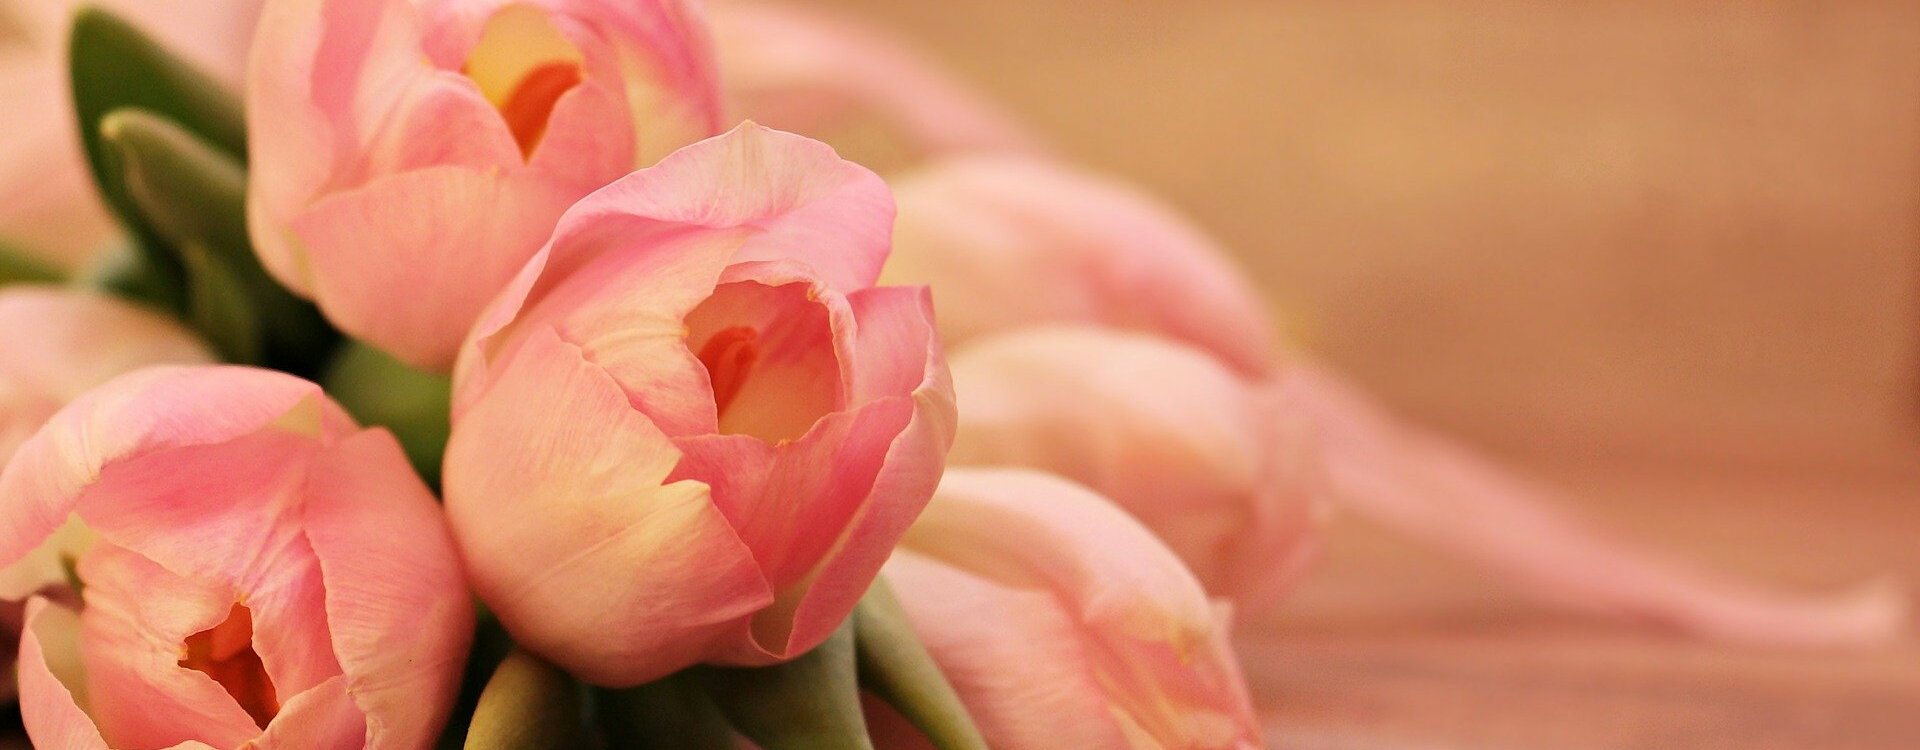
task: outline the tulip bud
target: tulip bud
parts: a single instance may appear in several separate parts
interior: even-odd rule
[[[991,746],[999,750],[1039,750],[1057,748],[1177,748],[1251,750],[1259,747],[1259,728],[1228,640],[1226,609],[1210,603],[1199,584],[1152,534],[1088,489],[1051,475],[1023,470],[953,470],[885,569],[916,631],[953,684]],[[925,747],[908,728],[875,718],[875,745],[886,750]]]
[[[169,747],[194,741],[218,747],[297,748],[329,747],[420,748],[434,740],[454,699],[474,617],[440,511],[388,433],[361,430],[314,385],[280,373],[233,367],[146,369],[111,381],[68,405],[18,451],[0,476],[0,565],[19,561],[71,517],[99,538],[76,562],[85,597],[79,609],[43,596],[30,599],[20,651],[19,691],[25,726],[38,747]]]
[[[941,334],[955,348],[976,337],[1009,329],[1049,323],[1082,323],[1158,334],[1197,346],[1247,374],[1270,372],[1276,348],[1266,307],[1253,287],[1206,236],[1171,209],[1131,187],[1039,159],[1005,156],[975,156],[944,159],[894,182],[900,209],[894,251],[883,278],[889,283],[932,284],[941,316]]]
[[[647,682],[700,662],[755,667],[790,659],[820,643],[845,619],[936,484],[953,433],[953,395],[925,289],[872,286],[888,250],[893,206],[883,181],[816,142],[749,124],[681,151],[586,198],[563,218],[553,238],[481,318],[455,370],[453,428],[442,476],[450,516],[476,591],[521,645],[597,685],[621,687]]]
[[[283,284],[314,301],[343,330],[423,369],[446,370],[479,311],[546,240],[563,210],[586,194],[686,143],[717,132],[720,116],[711,52],[696,6],[683,0],[494,2],[490,0],[271,0],[263,14],[250,63],[247,97],[252,174],[249,205],[251,236],[264,264]]]
[[[1150,336],[1084,327],[1041,327],[980,340],[957,351],[953,364],[956,391],[965,395],[951,463],[957,466],[1024,466],[1056,473],[1092,488],[1132,514],[1180,556],[1209,591],[1252,609],[1272,602],[1304,569],[1317,547],[1314,532],[1326,498],[1325,479],[1309,425],[1301,415],[1198,349]]]

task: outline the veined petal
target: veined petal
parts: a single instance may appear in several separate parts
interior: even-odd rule
[[[197,450],[215,450],[233,441],[257,434],[282,450],[292,450],[274,439],[275,435],[334,437],[353,429],[351,419],[320,394],[318,386],[281,373],[238,367],[157,367],[117,378],[68,405],[19,450],[0,476],[0,512],[15,521],[0,529],[0,560],[9,563],[26,555],[77,509],[102,536],[115,537],[124,529],[131,545],[142,533],[133,510],[158,514],[186,514],[186,510],[121,492],[90,492],[104,478],[133,491],[141,482],[182,471]],[[225,490],[214,497],[178,496],[197,507],[220,508],[235,493],[259,492],[257,488],[222,484],[218,475],[198,480],[206,487]],[[218,554],[181,545],[170,547],[188,559],[206,560],[211,569],[225,570],[231,563],[218,563]],[[226,469],[256,468],[268,472],[280,468],[271,461],[247,461]],[[224,534],[227,544],[246,544]],[[105,471],[121,464],[111,477]]]
[[[311,252],[307,259],[314,274],[313,294],[326,315],[344,330],[373,343],[419,368],[450,369],[460,342],[488,301],[540,246],[553,222],[576,195],[567,189],[528,172],[504,175],[500,172],[448,166],[412,171],[381,178],[358,189],[333,195],[311,206],[292,225],[294,234]]]
[[[432,494],[412,470],[394,437],[383,430],[369,430],[345,439],[316,455],[306,478],[303,526],[325,582],[325,617],[355,713],[364,714],[365,738],[371,746],[420,747],[437,736],[455,699],[473,628],[473,611],[451,536]],[[347,708],[331,708],[325,713],[345,716]]]
[[[680,453],[644,416],[632,409],[618,384],[549,331],[534,334],[454,427],[444,471],[449,515],[476,590],[524,646],[598,684],[637,685],[705,659],[718,641],[743,638],[749,616],[774,598],[748,550],[710,501],[706,485],[667,481]]]
[[[36,747],[82,750],[110,750],[98,729],[77,702],[75,689],[84,690],[84,686],[68,686],[60,675],[77,670],[80,621],[78,612],[35,596],[27,605],[26,626],[22,633],[18,663],[20,709],[23,716],[34,717],[27,724],[28,734]]]

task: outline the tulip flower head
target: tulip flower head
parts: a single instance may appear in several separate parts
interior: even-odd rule
[[[293,290],[313,299],[336,325],[418,367],[445,370],[480,310],[547,239],[558,217],[575,200],[687,143],[717,132],[720,116],[710,45],[694,4],[678,0],[614,3],[601,0],[272,0],[263,14],[249,67],[248,102],[251,163],[249,222],[257,251],[267,269]]]
[[[1131,513],[1181,557],[1210,592],[1252,609],[1273,602],[1304,570],[1317,548],[1315,531],[1326,506],[1327,487],[1310,424],[1295,410],[1199,349],[1149,335],[1083,326],[1043,326],[982,339],[957,350],[952,364],[957,392],[965,395],[951,463],[957,466],[1018,466],[1050,471],[1090,487]]]
[[[939,491],[885,569],[912,624],[972,714],[990,746],[1002,750],[1044,750],[1052,748],[1175,748],[1251,750],[1260,747],[1258,725],[1227,637],[1226,607],[1210,603],[1199,584],[1151,533],[1095,493],[1058,477],[1027,470],[955,469],[942,481]],[[893,750],[925,745],[891,737],[902,730],[880,723],[877,746]]]
[[[473,613],[440,511],[388,433],[360,430],[312,384],[278,373],[240,368],[150,368],[114,380],[67,406],[17,452],[0,477],[0,510],[10,521],[0,532],[0,564],[21,560],[65,523],[83,523],[98,539],[72,563],[85,592],[77,604],[57,595],[29,599],[19,658],[20,711],[36,746],[65,748],[421,748],[431,744],[451,707],[471,634]]]
[[[455,371],[453,431],[443,471],[449,513],[475,588],[519,643],[586,679],[603,685],[632,685],[702,662],[758,666],[790,658],[818,645],[845,618],[936,484],[952,436],[953,396],[925,288],[873,287],[888,249],[893,206],[883,181],[816,142],[749,124],[679,152],[586,198],[562,219],[556,235],[482,318]]]

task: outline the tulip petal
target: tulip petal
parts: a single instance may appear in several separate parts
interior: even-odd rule
[[[1896,637],[1906,621],[1907,603],[1896,586],[1881,583],[1836,597],[1795,596],[1703,571],[1615,540],[1560,508],[1554,491],[1527,480],[1445,438],[1400,423],[1339,376],[1303,362],[1290,369],[1279,386],[1307,410],[1322,432],[1338,501],[1377,523],[1468,559],[1514,581],[1526,593],[1558,606],[1618,619],[1647,622],[1712,639],[1768,646],[1827,646],[1881,643]]]
[[[378,179],[361,188],[330,196],[313,205],[293,223],[294,233],[313,252],[308,259],[314,275],[313,294],[324,312],[343,330],[377,345],[417,368],[443,370],[451,367],[461,339],[492,295],[507,283],[545,239],[546,232],[576,194],[534,173],[501,176],[498,171],[449,166],[402,173]]]
[[[271,524],[231,508],[236,495],[271,504],[272,493],[222,480],[229,472],[252,471],[257,481],[287,468],[284,462],[299,450],[282,436],[335,437],[352,429],[351,419],[323,397],[315,385],[281,373],[238,367],[155,367],[117,378],[69,404],[19,450],[0,475],[0,511],[13,521],[0,529],[0,566],[22,558],[77,511],[102,536],[192,571],[224,572],[232,566],[228,550],[241,549],[262,537],[235,538],[231,529],[211,530],[206,539],[189,544],[154,533],[151,524],[175,519],[203,523],[239,522],[256,535]],[[148,497],[140,489],[143,482],[159,482],[173,476],[186,482],[185,489],[151,485],[164,491]],[[217,462],[252,450],[272,450],[226,466]],[[243,437],[262,441],[251,448]]]
[[[710,644],[745,631],[747,617],[774,598],[748,550],[708,499],[708,487],[695,482],[667,482],[680,453],[660,430],[629,406],[621,387],[550,330],[535,333],[456,424],[445,461],[447,508],[476,590],[523,645],[595,684],[621,686],[650,681],[703,659]],[[524,408],[533,402],[544,405],[536,414]]]
[[[366,741],[374,746],[418,747],[437,736],[457,691],[472,632],[473,616],[453,542],[431,493],[411,469],[396,440],[384,430],[369,430],[345,439],[316,456],[307,475],[304,527],[326,583],[326,617],[354,705],[365,714]]]
[[[1124,730],[1169,746],[1236,747],[1258,735],[1257,723],[1217,612],[1189,572],[1146,529],[1091,491],[1056,477],[1028,470],[953,470],[902,546],[913,555],[938,561],[1003,589],[1046,593],[1082,634],[1071,640],[1085,646],[1083,662],[1115,708],[1114,717]],[[978,624],[952,625],[939,612],[953,597],[910,596],[906,604],[918,631],[952,627],[971,644],[990,637]],[[1056,640],[1021,632],[1020,643],[1056,646]],[[932,636],[928,647],[941,659],[939,636]],[[995,743],[989,719],[981,727]]]
[[[348,692],[348,677],[338,674],[327,681],[294,696],[283,706],[280,713],[253,745],[254,750],[308,750],[312,748],[353,747],[368,743],[367,719]]]
[[[97,545],[81,563],[81,573],[89,584],[81,620],[81,645],[93,720],[102,735],[119,747],[164,747],[195,739],[218,747],[235,747],[257,736],[262,730],[230,693],[206,673],[181,666],[182,645],[190,635],[212,629],[226,619],[236,600],[236,592],[222,587],[203,585],[173,573],[141,555],[107,544]]]
[[[886,566],[886,574],[897,588],[924,593],[912,597],[909,615],[919,635],[956,691],[967,699],[970,712],[990,747],[1017,750],[1048,748],[1132,748],[1116,723],[1112,709],[1089,667],[1081,628],[1049,591],[1004,587],[987,578],[903,549]],[[992,613],[991,626],[978,621],[983,613]]]
[[[1278,413],[1268,397],[1206,351],[1142,333],[1076,326],[1043,326],[990,337],[961,348],[952,365],[957,388],[965,397],[951,465],[1022,466],[1054,472],[1095,489],[1134,515],[1184,560],[1213,594],[1232,597],[1251,607],[1267,604],[1297,578],[1312,553],[1311,539],[1324,506],[1324,481],[1307,425]]]
[[[31,717],[26,729],[35,747],[68,748],[75,750],[108,750],[108,746],[91,719],[78,705],[75,694],[56,672],[55,664],[77,663],[79,613],[36,596],[27,605],[26,626],[21,635],[18,669],[20,708],[23,717]]]
[[[723,135],[689,146],[588,196],[569,210],[557,229],[544,273],[563,277],[598,253],[595,243],[581,241],[613,222],[622,225],[630,241],[676,233],[747,229],[753,230],[732,261],[793,260],[809,266],[823,283],[845,294],[872,285],[889,251],[894,208],[888,186],[869,170],[840,159],[829,146],[794,135],[746,123]]]
[[[917,152],[933,154],[954,151],[1040,152],[1037,138],[997,104],[896,39],[857,21],[812,9],[753,2],[716,3],[712,13],[725,80],[746,117],[764,118],[774,127],[815,134],[850,114],[847,110],[870,112],[888,121]]]
[[[1083,323],[1155,333],[1202,347],[1249,376],[1272,370],[1275,350],[1266,304],[1221,249],[1195,226],[1152,197],[1129,186],[1034,158],[985,155],[944,160],[895,183],[900,212],[895,247],[884,281],[891,284],[933,284],[944,336],[953,347],[985,334],[1044,323]]]

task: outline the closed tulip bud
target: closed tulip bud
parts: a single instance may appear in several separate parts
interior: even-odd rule
[[[1259,728],[1228,640],[1227,607],[1211,603],[1198,583],[1153,535],[1095,493],[1057,477],[1027,470],[955,470],[947,475],[934,499],[885,569],[913,626],[964,702],[990,746],[999,750],[1049,750],[1053,748],[1174,748],[1251,750],[1260,747]],[[886,750],[930,747],[909,728],[882,713],[874,722],[876,746]]]
[[[957,393],[965,394],[951,463],[957,466],[1022,466],[1053,472],[1088,486],[1127,510],[1178,554],[1210,592],[1251,608],[1272,602],[1303,569],[1314,553],[1317,521],[1322,514],[1327,489],[1311,427],[1303,415],[1198,349],[1151,336],[1087,327],[1040,327],[980,340],[958,350],[952,364]]]
[[[1246,374],[1268,373],[1273,367],[1276,346],[1266,307],[1252,286],[1212,241],[1171,209],[1132,187],[1041,159],[1012,156],[975,156],[944,159],[895,181],[899,212],[895,250],[884,277],[890,283],[933,284],[944,338],[955,348],[979,336],[1014,328],[1051,323],[1080,323],[1152,333],[1193,344]]]
[[[577,199],[684,144],[717,132],[720,118],[710,45],[694,4],[680,0],[533,0],[272,0],[264,10],[250,63],[247,96],[252,170],[248,206],[252,239],[264,265],[282,283],[312,300],[342,329],[420,368],[446,370],[477,314],[549,236],[559,215]]]
[[[482,318],[455,371],[453,431],[442,473],[450,516],[476,590],[521,645],[593,682],[633,686],[701,662],[756,666],[789,659],[820,643],[845,619],[936,484],[953,433],[953,396],[925,289],[872,286],[888,250],[893,206],[883,181],[819,143],[749,124],[681,151],[590,196],[564,216],[554,237]]]
[[[77,607],[59,597],[35,597],[28,602],[19,659],[20,712],[36,746],[66,748],[236,747],[267,748],[367,747],[413,750],[430,745],[450,711],[471,635],[473,612],[440,511],[388,433],[358,427],[314,385],[280,373],[232,367],[149,368],[111,381],[70,404],[21,448],[0,476],[0,565],[21,560],[65,523],[82,523],[97,539],[72,563],[85,592]]]

